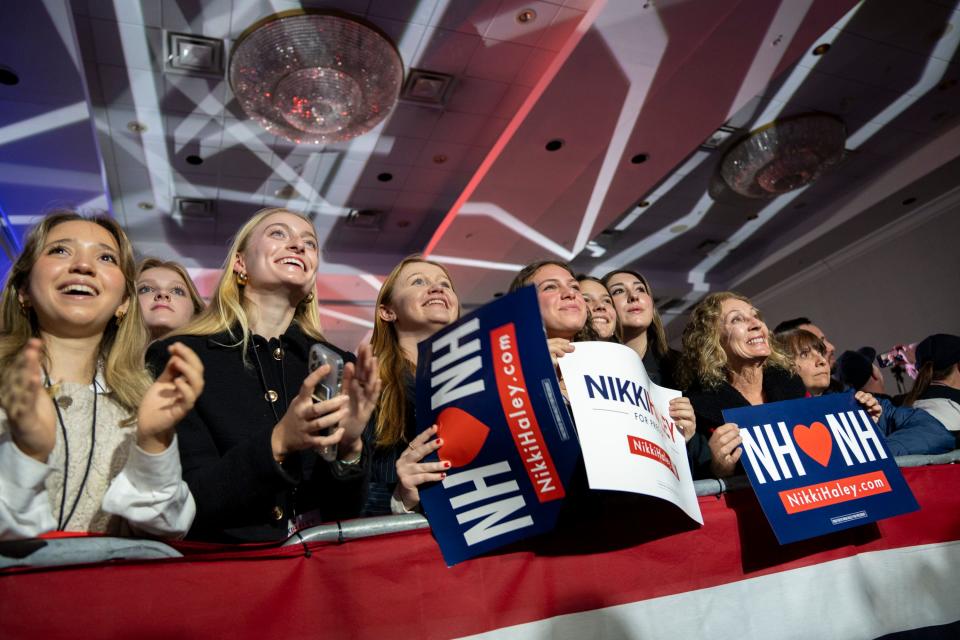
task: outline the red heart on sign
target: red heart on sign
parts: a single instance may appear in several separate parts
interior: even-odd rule
[[[438,427],[437,436],[443,440],[443,444],[438,450],[438,455],[441,461],[449,461],[452,467],[461,467],[470,463],[479,453],[489,434],[489,428],[484,424],[465,411],[454,407],[449,407],[440,412],[436,421]]]
[[[819,422],[813,422],[809,427],[802,425],[795,425],[792,432],[797,445],[811,458],[822,466],[827,467],[832,453],[832,438],[828,429],[825,425]]]

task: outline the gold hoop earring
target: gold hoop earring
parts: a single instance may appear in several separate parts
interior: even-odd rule
[[[236,272],[236,276],[237,284],[242,287],[247,285],[249,279],[247,274],[244,272]]]

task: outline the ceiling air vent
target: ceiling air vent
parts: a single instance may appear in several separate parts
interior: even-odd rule
[[[215,201],[210,199],[184,198],[174,198],[173,215],[181,219],[188,220],[206,220],[212,218],[215,213]]]
[[[421,105],[442,107],[449,96],[454,82],[453,76],[435,72],[417,69],[410,69],[408,77],[401,91],[400,100],[417,103]]]
[[[169,72],[194,75],[223,76],[223,41],[219,39],[171,32],[167,32],[165,43],[165,70]]]
[[[346,217],[346,226],[353,229],[374,230],[379,230],[381,229],[384,216],[384,212],[380,210],[368,209],[363,210],[353,210],[348,213]]]

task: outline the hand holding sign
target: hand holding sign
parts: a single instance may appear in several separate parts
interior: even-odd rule
[[[741,440],[738,426],[733,423],[726,423],[717,428],[713,433],[708,442],[711,453],[711,470],[717,478],[731,476],[735,471],[736,465],[742,455]]]
[[[870,393],[862,391],[859,391],[854,394],[855,399],[862,405],[864,409],[876,424],[878,422],[882,414],[882,407],[877,399]]]
[[[402,502],[405,509],[410,512],[419,504],[420,500],[418,487],[426,482],[439,482],[446,477],[445,470],[451,466],[448,461],[422,463],[423,458],[437,450],[444,444],[441,438],[430,439],[437,433],[437,424],[425,430],[413,439],[397,460],[396,465],[398,480],[396,491],[397,496]]]

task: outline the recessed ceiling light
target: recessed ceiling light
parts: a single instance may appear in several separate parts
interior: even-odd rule
[[[909,197],[902,201],[902,205],[907,206],[916,202],[918,198],[914,197]]]
[[[631,159],[631,164],[640,164],[646,162],[648,159],[648,154],[643,153],[635,155]]]
[[[759,218],[759,214],[757,213],[753,213],[747,216],[747,220],[755,220]]]
[[[0,84],[10,86],[15,85],[19,83],[19,77],[11,68],[0,66]]]
[[[148,128],[145,124],[138,121],[130,121],[127,125],[128,130],[134,133],[140,134],[146,132]]]
[[[188,164],[196,166],[200,165],[204,162],[202,158],[197,155],[194,154],[186,156],[185,160]]]
[[[442,154],[438,154],[434,156],[433,157],[433,162],[437,164],[441,164],[445,163],[448,159],[447,155]]]
[[[536,20],[537,16],[536,11],[530,8],[527,8],[522,10],[518,13],[516,18],[519,23],[523,24],[527,24],[532,22]]]
[[[554,139],[547,142],[545,146],[545,149],[550,152],[556,151],[562,148],[565,144],[562,139]]]
[[[137,205],[140,209],[148,211],[153,209],[154,208],[154,204],[150,202],[144,201],[140,201]]]
[[[640,201],[637,205],[638,208],[645,208],[649,206],[650,206],[651,202],[647,200],[642,200],[644,201]]]
[[[829,43],[822,43],[814,48],[812,52],[814,56],[822,56],[830,50],[831,46]]]
[[[685,231],[689,228],[687,224],[678,224],[671,227],[670,230],[671,233],[677,234],[681,233]]]
[[[377,180],[381,182],[388,182],[393,179],[393,175],[388,172],[384,172],[377,175]]]
[[[400,228],[405,228],[409,227],[411,221],[407,220],[399,220],[396,226]]]
[[[287,184],[275,190],[275,196],[278,198],[285,199],[289,200],[289,199],[293,198],[296,193],[295,187],[291,184]]]

